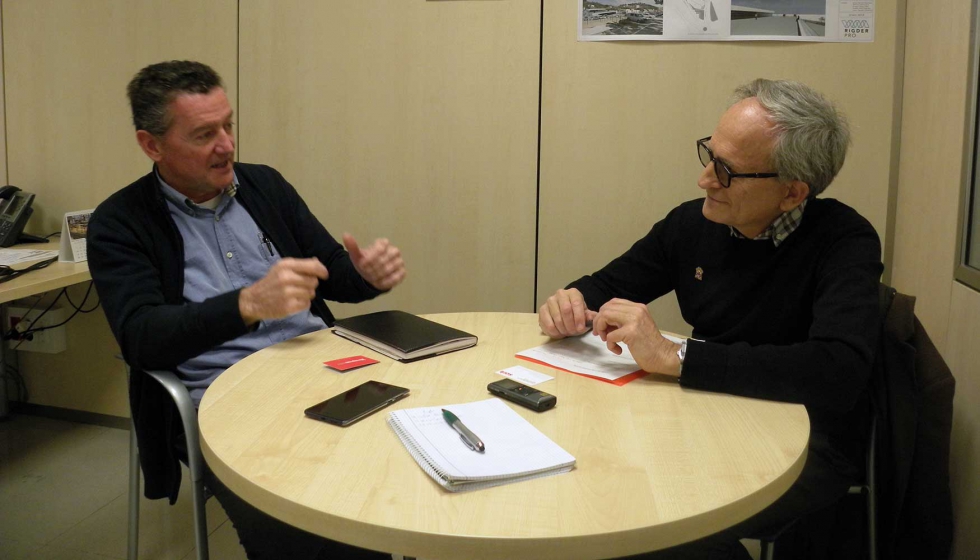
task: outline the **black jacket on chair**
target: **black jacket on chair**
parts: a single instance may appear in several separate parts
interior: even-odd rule
[[[877,441],[878,509],[878,538],[881,557],[912,560],[945,559],[950,557],[953,529],[951,494],[949,480],[950,439],[955,379],[914,313],[915,298],[897,293],[892,289],[882,286],[893,299],[885,320],[872,380],[871,390],[878,418],[879,434]]]

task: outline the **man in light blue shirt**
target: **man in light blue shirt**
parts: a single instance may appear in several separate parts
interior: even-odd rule
[[[331,325],[334,317],[323,300],[357,303],[386,292],[405,279],[405,265],[398,249],[382,238],[362,249],[349,234],[339,244],[315,217],[292,186],[272,167],[234,162],[233,113],[219,77],[211,68],[197,62],[173,61],[147,66],[132,79],[128,89],[139,146],[154,163],[153,171],[109,197],[95,211],[89,225],[89,265],[111,328],[132,371],[130,396],[148,498],[176,498],[180,477],[178,438],[171,411],[153,391],[160,387],[143,381],[142,370],[163,369],[176,370],[197,404],[210,382],[238,360],[266,346]],[[249,558],[388,558],[383,554],[344,545],[307,533],[264,514],[231,492],[209,471],[204,479],[231,518]]]

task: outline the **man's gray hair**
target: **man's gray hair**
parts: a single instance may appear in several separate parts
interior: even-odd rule
[[[753,96],[767,112],[777,131],[777,136],[770,160],[781,181],[800,180],[810,187],[809,198],[814,198],[827,188],[843,165],[850,140],[850,132],[846,118],[832,103],[810,87],[798,82],[757,79],[735,89],[732,105]]]
[[[223,88],[221,77],[211,68],[201,62],[175,60],[150,65],[140,70],[127,86],[127,93],[130,100],[133,122],[136,130],[145,130],[154,135],[159,137],[165,134],[172,123],[168,105],[180,94],[206,94],[215,88]]]

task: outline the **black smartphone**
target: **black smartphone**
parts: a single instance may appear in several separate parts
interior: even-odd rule
[[[510,379],[504,379],[488,384],[487,388],[492,394],[539,412],[551,409],[556,405],[557,399],[555,396],[537,389],[524,385]]]
[[[309,417],[336,425],[345,427],[409,395],[409,389],[374,381],[369,381],[306,409],[304,414]]]

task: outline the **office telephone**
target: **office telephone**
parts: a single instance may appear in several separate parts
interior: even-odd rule
[[[16,244],[22,237],[29,238],[23,240],[29,242],[45,242],[45,239],[26,235],[22,233],[27,221],[33,212],[32,204],[36,195],[23,191],[17,187],[8,185],[0,188],[0,247],[9,247]]]

